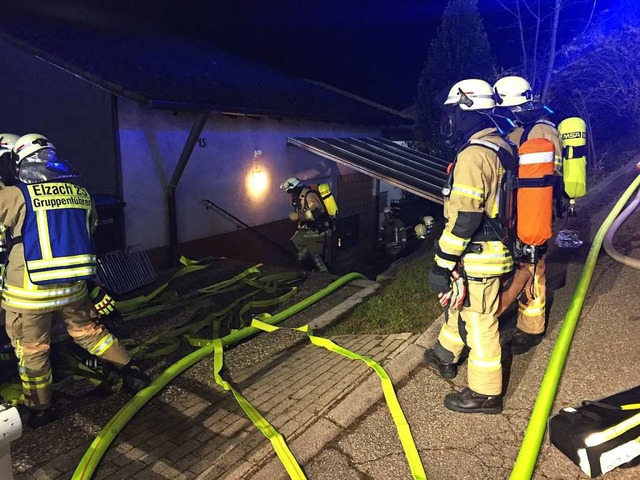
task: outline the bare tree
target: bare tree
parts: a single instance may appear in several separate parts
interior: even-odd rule
[[[546,74],[541,96],[543,102],[548,98],[548,92],[556,56],[556,51],[558,28],[560,12],[564,0],[555,0],[553,15],[553,21],[551,30],[549,44],[550,42],[548,57],[548,61]]]
[[[543,100],[547,99],[555,65],[558,47],[558,34],[564,20],[562,15],[562,11],[573,11],[580,6],[583,10],[587,5],[590,9],[590,14],[584,25],[583,34],[590,24],[594,14],[597,0],[554,0],[553,4],[545,3],[541,0],[494,0],[499,6],[513,17],[513,24],[509,26],[517,31],[517,35],[521,50],[522,60],[522,73],[532,84],[535,90],[540,91]]]

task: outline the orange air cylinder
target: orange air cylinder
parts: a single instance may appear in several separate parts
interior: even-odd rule
[[[541,246],[552,237],[553,186],[535,186],[536,184],[542,185],[545,177],[554,174],[554,145],[550,140],[543,138],[534,138],[523,143],[519,149],[519,165],[518,174],[519,186],[517,192],[517,236],[524,244],[534,246]]]

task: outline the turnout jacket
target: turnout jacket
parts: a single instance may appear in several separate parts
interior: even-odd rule
[[[2,294],[2,308],[17,312],[44,313],[58,310],[85,299],[88,294],[85,279],[95,275],[95,255],[91,250],[90,237],[97,225],[97,215],[92,200],[84,188],[69,183],[48,182],[40,184],[12,186],[0,190],[0,223],[6,226],[12,239],[5,276],[5,285]]]
[[[497,218],[499,191],[505,172],[497,153],[486,146],[486,142],[511,150],[510,146],[497,132],[496,128],[487,128],[476,133],[470,139],[470,143],[458,153],[453,169],[453,178],[450,195],[444,199],[444,214],[447,221],[436,248],[435,263],[441,267],[452,270],[460,260],[468,276],[482,278],[498,276],[513,270],[513,261],[506,246],[490,230],[484,217]]]

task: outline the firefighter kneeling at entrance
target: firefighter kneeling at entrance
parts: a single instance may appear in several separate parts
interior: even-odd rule
[[[500,187],[504,171],[501,161],[503,155],[514,156],[511,147],[501,136],[491,110],[495,105],[491,85],[482,80],[468,79],[457,83],[446,93],[442,92],[435,101],[442,110],[441,132],[448,147],[459,149],[443,191],[445,199],[444,212],[447,222],[437,245],[434,264],[429,274],[429,284],[439,295],[440,304],[445,308],[445,321],[435,346],[425,352],[425,363],[446,379],[457,376],[458,366],[465,345],[469,348],[468,387],[459,392],[447,394],[444,400],[445,407],[456,412],[497,414],[503,409],[502,391],[503,379],[497,314],[500,285],[500,276],[512,270],[513,261],[509,252],[490,223],[498,217]]]
[[[297,230],[291,239],[298,252],[298,258],[304,268],[307,261],[311,262],[314,270],[325,272],[329,271],[324,258],[330,244],[334,227],[333,219],[329,214],[319,192],[306,185],[299,179],[295,177],[290,177],[282,183],[281,188],[291,195],[291,203],[295,210],[289,214],[289,219],[293,222],[297,222]]]
[[[41,134],[28,134],[19,138],[13,148],[12,167],[15,185],[0,190],[0,221],[8,230],[10,247],[4,289],[2,293],[2,307],[6,313],[6,328],[17,357],[24,395],[23,421],[34,429],[55,419],[52,410],[52,374],[49,359],[51,329],[54,318],[61,318],[65,323],[69,334],[75,342],[92,354],[113,365],[118,369],[126,389],[137,392],[149,384],[149,378],[132,365],[132,357],[99,321],[88,296],[86,281],[96,276],[96,258],[90,237],[97,224],[97,217],[92,200],[86,189],[72,182],[79,176],[70,164],[60,158],[53,144]]]
[[[541,342],[545,330],[546,310],[546,268],[545,253],[547,248],[546,243],[541,248],[536,262],[519,262],[514,276],[506,290],[501,293],[500,300],[499,316],[507,310],[519,296],[516,328],[511,339],[511,350],[514,355],[525,353]],[[529,82],[522,77],[509,76],[499,79],[493,86],[499,106],[508,108],[513,114],[517,127],[508,134],[508,139],[520,148],[528,139],[545,138],[551,141],[554,147],[554,173],[560,180],[562,175],[562,145],[559,133],[555,125],[545,117],[552,112],[545,104],[535,100]],[[556,202],[556,215],[561,218],[563,209],[562,186],[559,181],[553,189]]]

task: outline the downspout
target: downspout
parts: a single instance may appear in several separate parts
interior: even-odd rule
[[[208,118],[209,112],[199,113],[192,126],[167,188],[168,223],[169,229],[169,266],[177,265],[179,253],[176,200],[176,189],[192,152],[196,142],[199,137]]]

